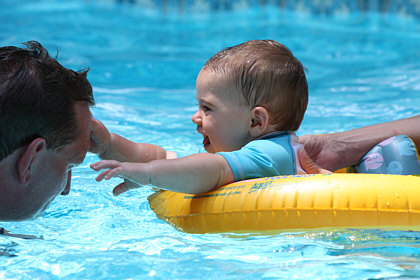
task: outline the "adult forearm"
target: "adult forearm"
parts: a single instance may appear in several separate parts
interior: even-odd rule
[[[420,115],[417,116],[401,120],[397,120],[388,124],[394,127],[395,127],[396,135],[406,135],[411,138],[414,142],[418,150],[420,147]]]
[[[317,135],[306,135],[299,137],[300,143],[304,144],[306,151],[310,158],[323,168],[333,171],[356,164],[369,150],[379,143],[393,136],[400,135],[406,135],[412,138],[418,149],[420,146],[420,115],[414,117],[355,129],[343,132]]]
[[[404,134],[410,137],[415,143],[417,147],[420,147],[420,116],[410,118],[359,128],[344,132],[330,134],[329,137],[334,148],[339,151],[342,162],[340,167],[345,167],[356,163],[371,149],[380,142],[393,136]]]

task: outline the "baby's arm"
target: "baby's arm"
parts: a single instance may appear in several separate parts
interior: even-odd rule
[[[106,127],[98,120],[92,118],[92,128],[91,141],[89,151],[98,155],[101,159],[122,161],[127,162],[147,162],[159,159],[176,158],[176,153],[167,151],[164,149],[156,145],[143,143],[136,143],[108,131]]]
[[[92,168],[97,171],[105,169],[96,179],[98,181],[105,179],[107,180],[113,177],[121,177],[128,181],[143,185],[150,184],[156,187],[177,192],[195,194],[207,192],[217,187],[230,183],[234,181],[234,175],[227,161],[221,155],[213,154],[202,153],[176,159],[162,160],[157,160],[146,163],[133,163],[103,160],[91,165]],[[118,195],[136,186],[135,185],[123,183],[114,188],[114,195]]]

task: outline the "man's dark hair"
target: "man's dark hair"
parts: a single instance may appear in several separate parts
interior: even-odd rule
[[[0,160],[5,158],[19,148],[29,144],[36,138],[41,137],[45,139],[47,148],[58,149],[70,143],[78,137],[78,131],[74,106],[76,101],[82,101],[94,106],[94,99],[92,93],[92,88],[86,77],[88,69],[76,72],[66,68],[59,64],[56,59],[50,57],[46,49],[39,43],[35,41],[24,42],[25,48],[10,46],[0,48]]]

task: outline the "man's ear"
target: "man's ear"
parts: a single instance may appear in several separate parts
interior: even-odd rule
[[[31,172],[31,168],[34,161],[37,157],[41,151],[43,151],[46,147],[46,142],[44,138],[36,138],[29,144],[23,152],[18,161],[18,169],[19,181],[24,184],[28,182],[30,180]]]
[[[251,127],[250,132],[252,137],[258,137],[264,134],[268,126],[269,122],[269,114],[267,110],[263,107],[259,106],[255,107],[251,110]]]

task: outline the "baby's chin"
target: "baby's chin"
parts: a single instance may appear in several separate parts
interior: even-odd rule
[[[205,150],[209,153],[214,153],[213,148],[211,144],[210,140],[208,136],[205,136],[203,139],[203,146]]]
[[[212,144],[210,143],[206,144],[208,145],[204,145],[204,148],[206,152],[214,154],[218,152],[222,152],[214,148]]]
[[[215,147],[213,146],[211,141],[210,140],[208,136],[205,136],[203,140],[203,146],[206,152],[214,154],[217,153],[222,152],[226,152],[233,151],[236,149],[231,149],[224,147],[224,148],[219,146]]]
[[[205,151],[209,153],[215,153],[212,147],[210,146],[212,145],[208,145],[204,146]]]
[[[226,152],[225,150],[218,148],[218,149],[214,147],[210,144],[208,145],[207,145],[203,148],[207,151],[206,152],[214,154],[217,153],[222,152]]]

